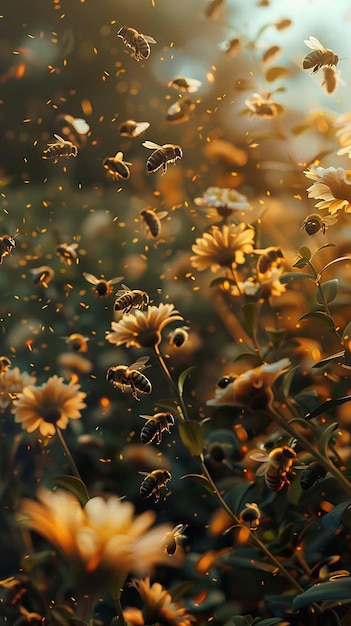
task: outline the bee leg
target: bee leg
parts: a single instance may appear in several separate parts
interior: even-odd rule
[[[131,388],[131,392],[132,396],[135,400],[140,401],[140,399],[137,394],[137,390],[132,381],[130,384]]]

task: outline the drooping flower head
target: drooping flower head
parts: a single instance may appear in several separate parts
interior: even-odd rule
[[[226,378],[228,385],[218,387],[215,392],[215,397],[207,401],[207,405],[214,406],[222,406],[220,405],[247,407],[253,411],[266,410],[271,407],[274,397],[272,386],[276,379],[288,369],[291,364],[289,358],[284,358],[276,362],[269,364],[264,364],[256,368],[247,371],[239,376],[235,377],[235,374],[229,374]]]
[[[224,224],[222,227],[212,226],[211,231],[204,233],[201,238],[197,238],[191,250],[196,254],[190,258],[191,264],[200,271],[210,268],[213,273],[222,267],[233,268],[245,262],[245,255],[252,253],[254,246],[254,241],[255,233],[254,229],[242,223],[238,225],[228,225]]]
[[[25,386],[14,402],[14,406],[15,422],[20,423],[25,430],[30,433],[39,428],[41,435],[45,436],[54,435],[57,427],[65,430],[69,419],[77,419],[81,417],[81,411],[86,405],[83,400],[85,399],[87,393],[80,391],[80,385],[71,382],[66,384],[61,377],[54,375],[47,380],[47,382],[38,387],[33,385]]]
[[[109,342],[118,346],[125,344],[128,347],[134,346],[138,348],[145,347],[149,347],[153,348],[159,345],[162,339],[162,330],[169,324],[175,321],[183,321],[181,314],[175,309],[173,304],[162,304],[149,306],[145,311],[135,310],[131,313],[123,316],[120,321],[111,323],[112,332],[108,333],[106,338]]]
[[[345,212],[351,212],[351,171],[340,168],[329,167],[329,168],[317,167],[304,172],[306,177],[316,181],[307,189],[308,197],[321,200],[315,205],[318,209],[328,209],[330,214],[334,214],[338,211],[344,209]]]
[[[150,577],[133,581],[130,585],[136,588],[143,602],[142,617],[143,615],[143,624],[162,624],[165,626],[189,626],[196,621],[195,617],[186,613],[186,609],[177,603],[172,602],[172,598],[169,592],[163,588],[161,584],[157,582],[150,584]]]

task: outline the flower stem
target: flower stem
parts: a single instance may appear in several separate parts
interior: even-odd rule
[[[164,372],[171,386],[175,396],[176,400],[179,405],[178,409],[180,409],[180,416],[184,421],[188,421],[189,419],[186,406],[182,397],[174,382],[166,364],[159,350],[158,346],[154,346],[155,353]]]
[[[66,456],[68,460],[71,467],[72,472],[75,476],[81,480],[82,480],[79,472],[71,453],[63,436],[62,432],[60,428],[56,426],[56,433],[61,444],[64,450]]]

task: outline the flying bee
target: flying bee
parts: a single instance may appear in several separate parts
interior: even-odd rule
[[[98,278],[92,274],[87,272],[83,272],[84,279],[88,282],[93,285],[92,290],[96,297],[103,298],[108,297],[112,293],[113,289],[113,285],[122,281],[124,277],[116,277],[112,279],[108,280],[102,277]]]
[[[187,537],[183,534],[187,527],[187,525],[181,524],[177,524],[173,529],[173,530],[167,533],[164,538],[164,543],[162,549],[167,552],[168,555],[174,555],[176,551],[177,547],[179,541]]]
[[[61,157],[77,157],[78,153],[78,148],[71,141],[67,141],[60,136],[61,135],[53,134],[57,141],[52,143],[49,143],[47,149],[44,150],[42,156],[43,159],[53,159],[53,163],[57,163]]]
[[[308,40],[304,40],[304,43],[313,50],[305,56],[303,60],[303,69],[308,69],[313,68],[313,73],[317,72],[321,68],[324,66],[336,66],[339,61],[339,57],[333,50],[325,48],[318,39],[312,36]]]
[[[155,44],[156,42],[153,37],[141,34],[136,29],[129,27],[124,26],[119,29],[116,36],[122,38],[124,44],[133,50],[133,55],[136,61],[145,60],[149,57],[151,52],[150,43]]]
[[[119,152],[113,157],[108,157],[104,159],[103,163],[103,167],[107,170],[108,174],[112,177],[114,181],[118,181],[119,179],[128,180],[130,176],[130,171],[128,166],[132,165],[131,163],[123,160],[123,152]]]
[[[6,356],[0,356],[0,374],[1,374],[7,371],[11,367],[12,363],[10,359]]]
[[[1,236],[0,237],[0,264],[2,264],[4,260],[4,259],[7,255],[11,255],[11,253],[16,246],[16,242],[14,236],[12,235],[6,234]]]
[[[218,43],[219,50],[220,49],[225,52],[226,55],[230,57],[234,57],[240,49],[241,47],[241,41],[240,39],[235,37],[228,40],[224,41],[219,44]]]
[[[197,92],[202,83],[198,80],[179,76],[174,78],[168,82],[168,86],[176,89],[181,92],[190,93]]]
[[[217,381],[217,387],[219,387],[221,389],[225,389],[229,384],[233,383],[235,379],[233,376],[229,375],[226,375],[222,377]]]
[[[141,210],[140,215],[143,221],[144,226],[148,234],[155,238],[157,238],[160,233],[161,229],[161,220],[165,218],[169,213],[166,211],[162,211],[156,214],[156,210],[149,208]]]
[[[147,173],[152,173],[157,171],[161,166],[163,170],[163,174],[165,174],[167,170],[167,163],[175,163],[177,159],[181,159],[183,155],[181,147],[179,145],[169,144],[165,144],[161,146],[153,142],[149,141],[145,141],[142,145],[149,149],[154,150],[150,157],[148,158],[146,166]]]
[[[141,290],[130,290],[127,286],[122,284],[123,289],[118,290],[116,294],[117,298],[114,305],[114,311],[121,311],[125,314],[128,314],[133,308],[140,309],[147,307],[150,301],[149,295],[145,292]]]
[[[146,423],[143,427],[140,434],[140,439],[143,444],[149,444],[156,439],[156,444],[159,445],[162,440],[162,434],[165,430],[171,435],[171,427],[174,426],[175,421],[173,415],[168,412],[161,412],[154,415],[155,416],[145,415],[141,415],[139,416],[148,421]]]
[[[168,470],[164,469],[156,469],[149,473],[143,472],[138,472],[146,477],[142,482],[140,486],[140,493],[141,497],[145,499],[154,496],[156,504],[160,499],[160,490],[166,487],[167,483],[172,479],[172,475]]]
[[[129,388],[134,399],[140,401],[137,392],[146,394],[150,394],[152,391],[152,386],[150,380],[140,371],[148,367],[146,364],[150,357],[146,356],[145,357],[141,357],[135,362],[128,366],[124,365],[119,365],[108,368],[106,375],[106,380],[112,383],[115,388],[118,387],[124,392],[125,388]]]
[[[256,269],[258,274],[265,274],[273,269],[273,268],[278,267],[282,264],[284,257],[282,250],[278,247],[271,246],[265,249],[254,251],[257,253],[262,253],[259,257],[257,262]]]
[[[318,214],[311,214],[306,217],[303,223],[301,228],[305,230],[308,235],[313,235],[317,233],[321,230],[325,234],[327,227],[332,225],[337,222],[337,217],[329,215],[323,217]]]
[[[126,136],[132,138],[138,137],[147,130],[150,126],[150,122],[137,122],[133,120],[127,120],[119,125],[118,130],[121,136]]]
[[[67,337],[63,337],[68,345],[68,347],[72,350],[76,352],[87,352],[88,350],[88,342],[89,338],[82,335],[83,334],[77,333],[72,333],[71,335]]]
[[[182,326],[184,327],[179,327],[170,332],[168,336],[169,342],[169,344],[178,348],[182,346],[187,341],[189,337],[188,332],[190,329],[186,326]]]
[[[259,507],[256,503],[245,503],[245,508],[241,511],[239,515],[239,522],[253,531],[257,530],[260,522],[261,514]]]
[[[55,251],[59,257],[62,262],[69,266],[73,264],[79,264],[79,259],[76,250],[77,246],[78,248],[78,243],[66,244],[68,243],[62,243],[57,246]]]
[[[90,127],[84,119],[80,118],[75,118],[71,115],[67,114],[59,114],[55,121],[56,130],[60,133],[62,137],[65,141],[69,141],[79,149],[83,148],[86,144],[88,131],[90,131]]]
[[[192,112],[196,109],[196,103],[189,98],[181,98],[170,106],[167,111],[166,117],[166,121],[172,123],[182,123],[188,121]]]
[[[300,483],[301,487],[304,491],[314,486],[321,480],[325,477],[327,472],[322,465],[315,461],[306,467],[302,473],[300,479]]]
[[[49,266],[41,266],[31,269],[30,271],[35,277],[33,281],[34,285],[40,285],[47,289],[50,283],[53,279],[55,274],[53,269]]]
[[[264,463],[256,472],[257,475],[264,475],[266,484],[269,489],[276,492],[281,490],[285,485],[290,486],[290,480],[296,473],[292,468],[294,460],[297,458],[296,452],[289,446],[286,445],[276,448],[271,451],[268,456],[262,453],[257,453],[250,455],[251,459]]]

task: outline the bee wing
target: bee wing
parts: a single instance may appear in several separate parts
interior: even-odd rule
[[[120,297],[126,293],[127,292],[132,290],[127,286],[124,284],[122,284],[122,289],[119,289],[116,293],[115,295],[118,297]]]
[[[60,142],[65,143],[65,140],[59,135],[58,134],[54,134],[54,136],[60,143],[62,143]]]
[[[153,150],[161,148],[161,146],[160,145],[148,140],[144,142],[143,141],[142,145],[147,148]]]
[[[264,463],[263,465],[259,466],[257,470],[256,471],[256,475],[258,476],[262,476],[266,473],[269,466],[269,463]]]
[[[313,36],[310,36],[310,38],[306,40],[304,40],[304,42],[307,46],[313,50],[320,50],[322,51],[326,49],[324,47],[318,39]]]
[[[83,275],[84,277],[90,284],[97,285],[99,281],[95,276],[90,273],[86,272],[83,272]]]
[[[139,417],[144,418],[142,419],[148,420],[153,419],[153,416],[149,415],[141,414],[139,414]]]
[[[123,162],[123,152],[117,152],[114,158],[115,160]]]
[[[107,281],[110,285],[111,285],[121,282],[122,279],[123,281],[123,277],[122,276],[120,277],[116,277]]]
[[[146,367],[151,367],[145,365],[149,359],[149,356],[143,356],[145,357],[140,357],[137,361],[133,363],[128,366],[128,370],[140,370],[145,368]]]
[[[145,476],[149,476],[149,474],[151,473],[147,472],[138,471],[139,474]]]
[[[177,113],[181,112],[182,109],[181,104],[182,100],[179,100],[172,104],[168,109],[167,114],[169,115],[173,115]]]
[[[162,211],[158,213],[156,213],[156,215],[160,220],[165,218],[168,214],[168,212],[166,211]]]
[[[153,37],[145,35],[143,35],[144,38],[148,43],[155,44],[157,43],[155,39]]]
[[[137,123],[136,127],[132,133],[133,137],[137,137],[138,136],[144,132],[150,127],[150,123],[148,122],[140,122],[138,123]]]
[[[259,462],[263,462],[262,463],[271,461],[271,459],[269,456],[262,453],[255,453],[250,455],[250,458]]]

